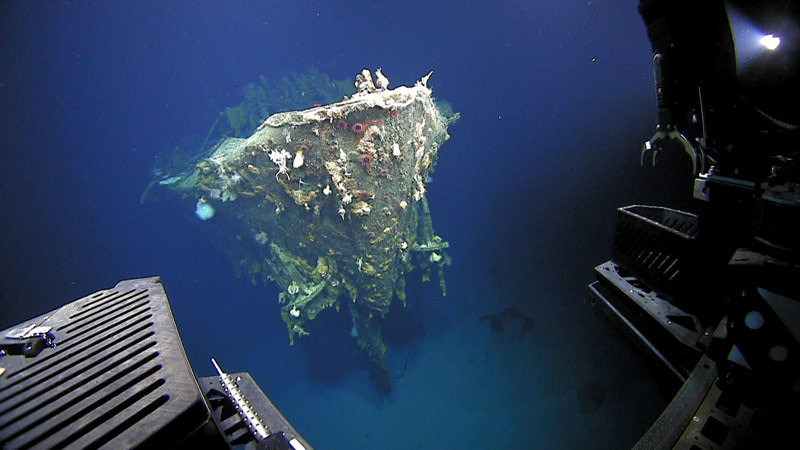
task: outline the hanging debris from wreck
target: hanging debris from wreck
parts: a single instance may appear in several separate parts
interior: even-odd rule
[[[356,78],[356,93],[340,102],[270,116],[248,139],[225,138],[192,168],[157,183],[192,199],[198,217],[225,229],[226,235],[238,237],[230,249],[248,274],[276,282],[280,288],[281,316],[287,325],[290,343],[308,333],[309,323],[325,308],[347,309],[352,317],[352,333],[373,364],[372,374],[383,391],[391,390],[385,350],[378,319],[386,315],[394,297],[405,304],[405,274],[419,269],[426,281],[435,270],[445,295],[443,268],[450,261],[446,253],[448,243],[434,233],[426,196],[426,181],[435,166],[440,145],[449,138],[447,129],[459,116],[437,108],[427,84],[432,72],[410,87],[388,88],[389,81],[378,68],[374,78],[366,68]]]

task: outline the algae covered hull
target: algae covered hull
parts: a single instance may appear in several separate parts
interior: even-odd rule
[[[354,335],[373,363],[373,374],[383,390],[390,389],[384,345],[377,319],[386,314],[394,297],[405,303],[405,274],[416,269],[428,280],[432,270],[437,272],[444,293],[443,268],[449,261],[445,251],[449,244],[434,234],[426,197],[426,182],[436,163],[440,145],[449,138],[447,128],[458,117],[437,107],[427,83],[430,73],[413,86],[388,89],[388,81],[378,69],[374,82],[368,69],[356,76],[356,94],[342,101],[301,111],[272,114],[248,139],[224,138],[212,151],[181,173],[161,180],[157,183],[192,199],[197,215],[230,239],[220,243],[251,279],[273,280],[280,286],[281,316],[287,325],[290,342],[307,333],[308,323],[324,309],[345,307],[352,317]]]

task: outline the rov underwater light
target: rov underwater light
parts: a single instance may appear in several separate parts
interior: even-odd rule
[[[772,34],[768,34],[761,37],[758,42],[763,47],[771,51],[776,50],[780,44],[781,41],[779,37]]]
[[[793,106],[798,97],[798,90],[796,76],[800,63],[800,19],[798,19],[798,7],[789,2],[777,0],[758,2],[751,2],[730,0],[726,2],[730,31],[734,46],[736,76],[741,86],[744,97],[762,113],[772,119],[773,123],[783,124],[784,128],[792,128],[800,124],[800,116]]]
[[[766,54],[777,49],[781,41],[779,37],[772,33],[765,32],[745,13],[729,3],[728,12],[731,32],[734,42],[737,68],[740,72],[747,69],[748,66],[754,63],[758,63],[760,58]]]

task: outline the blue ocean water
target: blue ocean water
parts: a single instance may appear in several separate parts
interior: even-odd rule
[[[616,207],[637,202],[670,203],[686,194],[670,188],[663,177],[639,169],[638,150],[652,132],[656,117],[649,43],[634,1],[479,2],[304,2],[300,1],[240,2],[41,2],[5,1],[0,7],[0,329],[127,278],[162,276],[187,352],[198,375],[211,375],[211,355],[230,371],[248,371],[308,441],[318,449],[466,448],[477,443],[493,448],[630,448],[667,404],[643,361],[583,303],[594,265],[609,259]],[[242,102],[242,87],[264,76],[277,78],[314,67],[336,79],[351,78],[363,68],[382,68],[395,85],[410,85],[432,69],[433,96],[450,102],[461,115],[442,148],[428,195],[436,232],[450,242],[453,262],[447,269],[448,296],[413,277],[409,280],[407,309],[395,304],[384,324],[394,389],[382,398],[362,370],[346,314],[327,310],[316,321],[312,335],[290,348],[279,310],[276,286],[255,286],[235,277],[227,256],[210,242],[190,202],[139,203],[156,157],[188,135],[204,135],[222,109]],[[531,333],[493,329],[479,318],[514,306],[534,320]]]

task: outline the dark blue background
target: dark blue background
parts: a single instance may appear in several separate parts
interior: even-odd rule
[[[351,78],[363,67],[382,68],[394,85],[411,84],[432,69],[434,97],[450,101],[463,117],[449,130],[453,138],[443,146],[428,196],[437,232],[451,242],[454,263],[448,270],[449,295],[442,300],[431,287],[410,283],[409,311],[397,311],[397,323],[415,323],[431,337],[444,330],[478,326],[477,317],[513,304],[536,316],[537,328],[554,342],[574,344],[575,354],[550,363],[580,374],[598,370],[592,363],[641,371],[623,343],[612,338],[610,327],[587,312],[583,302],[593,266],[609,258],[615,207],[637,202],[678,202],[690,193],[670,186],[670,176],[638,168],[640,143],[652,133],[655,118],[650,46],[634,1],[595,1],[499,2],[439,1],[427,2],[155,1],[73,2],[7,1],[0,3],[0,325],[6,327],[124,279],[159,274],[164,280],[187,350],[198,374],[210,374],[207,358],[217,354],[230,371],[251,370],[268,393],[281,399],[289,386],[310,385],[309,405],[318,386],[338,390],[358,357],[348,340],[324,348],[321,337],[290,349],[277,307],[275,286],[255,287],[233,277],[227,257],[210,243],[189,202],[139,203],[157,155],[186,135],[204,135],[221,109],[242,102],[241,87],[263,75],[274,78],[313,66],[337,79]],[[613,421],[624,412],[611,409],[594,418],[609,437],[594,444],[630,446],[664,405],[636,401],[638,422],[633,428]],[[341,438],[316,422],[330,419],[287,404],[283,409],[319,448],[334,448]],[[354,398],[380,405],[365,378]],[[348,319],[332,314],[320,317],[334,329],[349,329]],[[571,425],[554,423],[546,442],[557,442]],[[396,444],[373,440],[347,444],[387,449]],[[597,373],[598,381],[613,386],[619,372]],[[398,337],[395,353],[402,354],[406,344]],[[604,360],[602,355],[616,354],[620,361]],[[387,322],[387,334],[399,333]],[[264,361],[280,361],[280,370]],[[648,379],[646,370],[634,377]]]

